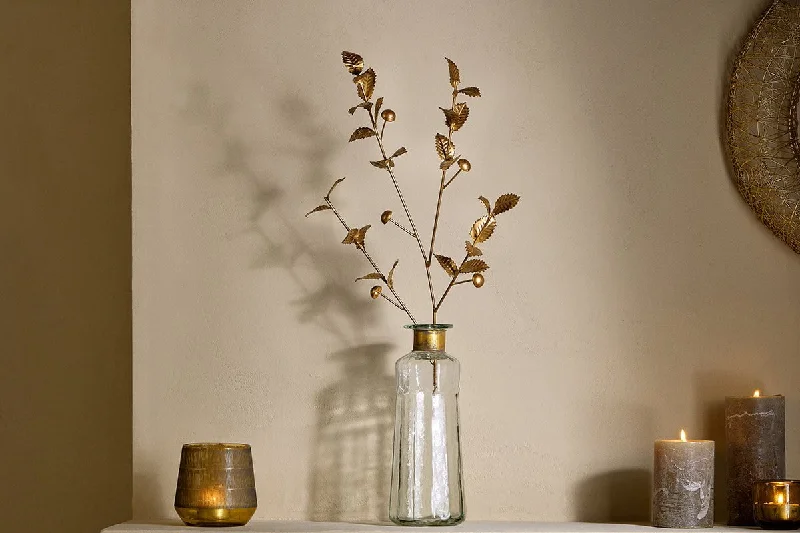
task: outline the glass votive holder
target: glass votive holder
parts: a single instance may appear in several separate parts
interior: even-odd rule
[[[756,523],[763,529],[783,530],[800,528],[800,481],[790,480],[767,480],[755,482],[753,486],[754,516]]]
[[[245,525],[255,513],[257,504],[251,447],[246,444],[209,443],[183,444],[174,503],[176,511],[185,524],[193,526],[234,526]]]

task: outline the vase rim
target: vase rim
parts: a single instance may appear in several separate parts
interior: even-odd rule
[[[193,443],[187,443],[183,444],[183,448],[190,449],[250,449],[250,445],[242,443],[233,443],[211,442],[197,442]]]
[[[444,330],[453,328],[453,324],[444,324],[438,323],[436,324],[410,324],[403,326],[407,329],[418,330]]]

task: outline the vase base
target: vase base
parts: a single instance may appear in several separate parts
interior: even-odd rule
[[[406,519],[391,517],[392,522],[398,525],[405,526],[450,526],[459,524],[463,522],[466,516],[461,515],[461,516],[446,518],[447,519],[428,517],[430,518]]]

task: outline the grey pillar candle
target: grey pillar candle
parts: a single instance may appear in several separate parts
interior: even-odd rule
[[[754,396],[748,397],[727,397],[725,413],[728,474],[728,497],[729,517],[728,524],[734,526],[756,526],[753,510],[753,485],[755,481],[781,479],[785,478],[785,398],[781,396]]]
[[[654,465],[652,511],[652,524],[657,527],[678,528],[713,528],[714,508],[714,458],[715,442],[710,440],[657,440],[654,447]],[[686,438],[682,430],[682,438]]]

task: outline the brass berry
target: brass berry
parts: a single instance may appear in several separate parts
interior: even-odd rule
[[[381,112],[381,117],[387,122],[391,122],[395,121],[396,117],[395,112],[390,109],[386,109]]]
[[[471,169],[471,163],[466,159],[459,159],[457,162],[459,166],[460,169],[465,172],[469,172]]]
[[[485,280],[483,275],[479,273],[475,273],[472,277],[472,281],[473,285],[477,288],[479,288],[483,286]]]
[[[386,224],[391,220],[392,216],[392,212],[391,210],[387,210],[382,213],[380,218],[381,222],[385,225]]]
[[[371,288],[370,294],[371,298],[376,299],[380,297],[382,290],[381,286],[376,285]]]

